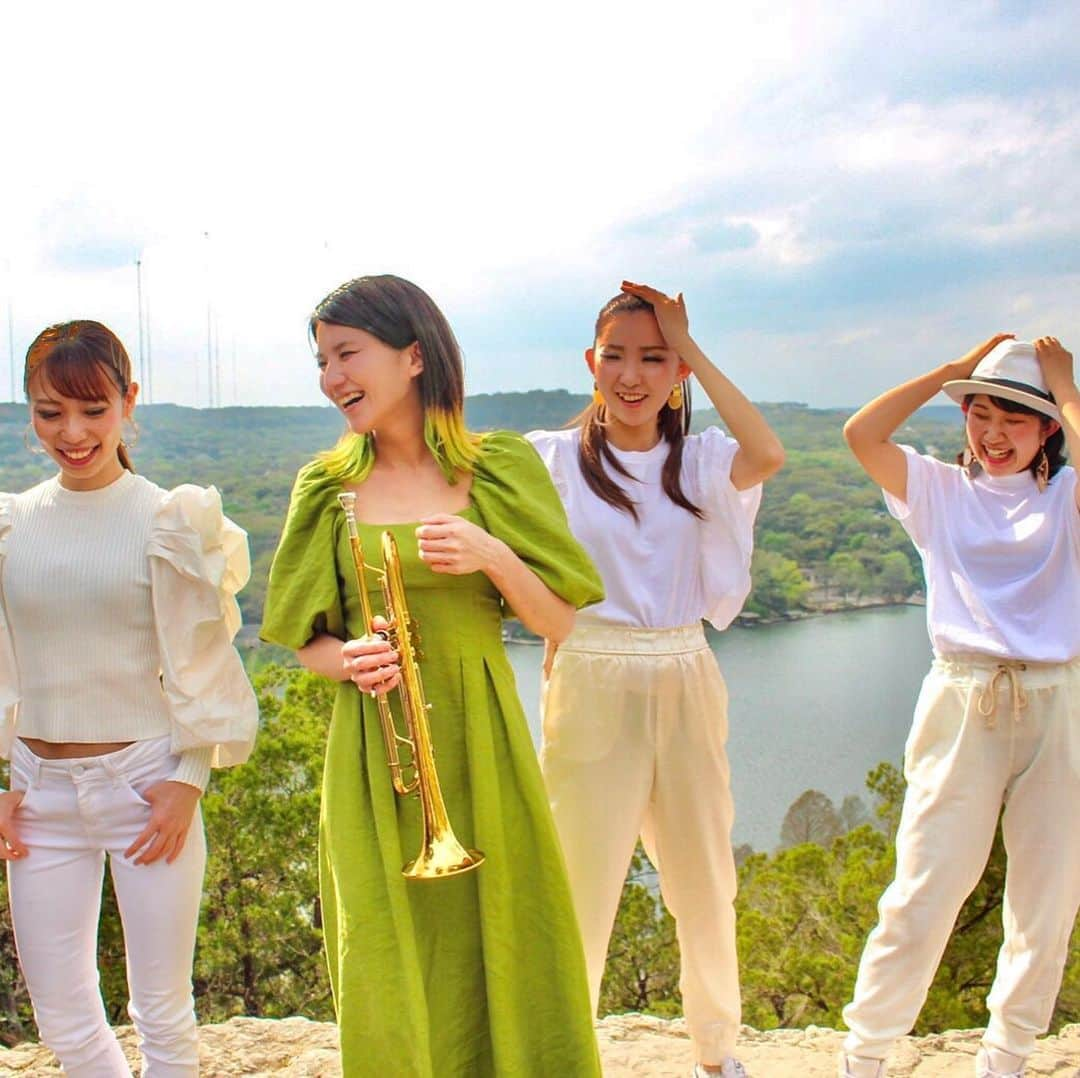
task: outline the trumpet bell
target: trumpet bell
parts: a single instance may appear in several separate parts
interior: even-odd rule
[[[478,867],[485,859],[485,855],[479,851],[463,847],[450,830],[436,835],[426,842],[419,856],[404,866],[403,875],[409,880],[429,880],[438,879],[467,872]]]

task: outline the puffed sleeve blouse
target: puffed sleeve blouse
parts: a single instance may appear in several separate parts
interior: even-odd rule
[[[167,734],[180,763],[172,778],[204,788],[210,767],[240,763],[250,755],[258,720],[257,702],[232,641],[241,623],[235,595],[248,579],[250,568],[246,534],[223,514],[219,492],[186,484],[167,492],[144,478],[128,472],[102,491],[70,492],[53,479],[18,495],[0,494],[0,753],[7,758],[15,735],[70,742],[142,740]]]
[[[470,490],[470,502],[485,530],[506,543],[552,592],[578,609],[603,598],[602,583],[588,555],[571,534],[564,509],[544,465],[530,444],[515,432],[494,432],[484,435]],[[320,460],[302,467],[294,486],[289,511],[271,571],[261,637],[298,651],[320,632],[344,638],[347,632],[341,594],[344,585],[334,558],[343,518],[336,501],[342,482],[329,476]]]

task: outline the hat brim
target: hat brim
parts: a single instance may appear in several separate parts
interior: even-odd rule
[[[948,381],[941,387],[954,401],[963,405],[964,398],[969,395],[982,394],[1000,398],[1024,405],[1061,423],[1061,416],[1058,407],[1053,403],[1036,394],[993,382],[974,379]]]

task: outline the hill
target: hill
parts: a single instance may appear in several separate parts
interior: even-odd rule
[[[840,429],[849,412],[838,409],[812,409],[796,402],[760,406],[788,449],[788,466],[767,485],[758,521],[754,592],[747,609],[760,616],[777,617],[801,608],[818,609],[907,598],[919,580],[916,555],[897,524],[885,513],[880,494],[858,467],[843,444]],[[219,487],[228,513],[249,532],[253,562],[252,581],[240,599],[249,628],[259,623],[266,579],[296,471],[320,449],[330,447],[344,428],[340,416],[329,406],[224,408],[211,411],[157,403],[137,410],[141,433],[133,454],[138,469],[166,488],[185,481]],[[466,420],[475,430],[558,428],[584,407],[589,397],[561,390],[476,395],[466,400]],[[0,489],[20,491],[53,473],[47,458],[27,452],[23,440],[28,416],[24,405],[0,404]],[[902,434],[920,449],[938,446],[949,456],[960,443],[960,421],[955,409],[925,409]],[[717,420],[716,413],[706,409],[695,416],[695,430]]]

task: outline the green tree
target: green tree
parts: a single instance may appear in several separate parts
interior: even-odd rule
[[[795,562],[771,551],[757,550],[753,554],[752,567],[753,586],[746,608],[756,613],[767,616],[783,616],[800,607],[810,589],[810,585]]]
[[[855,556],[847,551],[837,551],[828,560],[830,579],[844,597],[861,596],[870,589],[870,576],[864,564]]]
[[[907,598],[915,588],[915,576],[908,558],[900,551],[893,551],[884,555],[875,583],[880,592],[894,602]]]
[[[200,1017],[207,1022],[237,1014],[277,1017],[299,1014],[325,1019],[333,1016],[317,921],[317,832],[325,729],[331,711],[335,685],[304,670],[270,667],[255,680],[260,699],[261,725],[252,758],[246,765],[219,772],[202,802],[210,852],[195,969]]]
[[[830,798],[822,792],[811,789],[805,791],[789,806],[781,826],[781,848],[786,849],[807,843],[826,846],[845,831],[841,818]]]
[[[681,997],[679,991],[679,957],[674,920],[657,895],[655,871],[639,844],[624,885],[610,942],[600,996],[599,1014],[633,1011],[668,1016],[681,1014]]]

